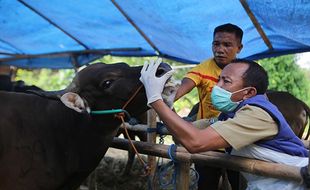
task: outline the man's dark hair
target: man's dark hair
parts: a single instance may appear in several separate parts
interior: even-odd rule
[[[262,66],[255,62],[250,60],[242,59],[236,59],[231,62],[232,63],[241,63],[246,64],[249,66],[248,68],[243,75],[244,87],[248,87],[251,86],[256,88],[257,92],[257,94],[264,94],[266,91],[268,87],[269,82],[268,81],[268,75],[266,71]]]
[[[234,33],[238,40],[239,39],[240,44],[242,42],[243,34],[243,30],[239,27],[233,24],[229,23],[221,25],[220,25],[215,28],[214,30],[213,37],[214,37],[216,33],[221,32],[223,32]]]

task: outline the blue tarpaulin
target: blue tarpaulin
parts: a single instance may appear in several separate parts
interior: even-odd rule
[[[186,63],[197,63],[212,56],[211,46],[213,35],[213,30],[216,26],[226,23],[233,23],[244,29],[243,50],[237,57],[256,59],[300,52],[306,52],[310,50],[310,0],[304,0],[210,0],[178,0],[174,1],[164,0],[59,0],[0,0],[0,64],[6,64],[26,68],[67,68],[78,67],[104,55],[131,56],[159,56]]]

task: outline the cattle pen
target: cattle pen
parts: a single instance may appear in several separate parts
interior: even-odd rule
[[[177,160],[179,168],[176,174],[176,190],[189,190],[190,178],[189,174],[191,163],[197,163],[237,171],[241,171],[263,176],[288,180],[292,180],[300,183],[300,184],[304,183],[303,178],[300,172],[300,167],[291,166],[277,163],[273,163],[259,160],[229,155],[228,154],[212,151],[196,154],[190,154],[185,148],[178,146],[175,152],[174,158]],[[148,142],[134,141],[132,142],[140,154],[148,155],[148,164],[151,169],[149,176],[149,179],[154,179],[156,164],[156,157],[171,158],[169,154],[169,145],[160,144],[156,144],[156,138],[157,134],[153,132],[154,133],[148,133]],[[143,131],[147,132],[147,128],[156,128],[156,113],[152,110],[148,110],[148,125],[130,125],[126,123],[126,127],[128,130],[139,131]],[[114,137],[111,147],[124,150],[128,150],[130,145],[128,140]],[[151,189],[159,189],[154,181],[151,180]],[[168,131],[162,132],[169,135]]]

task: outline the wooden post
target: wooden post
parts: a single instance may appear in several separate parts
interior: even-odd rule
[[[150,172],[148,180],[148,184],[149,188],[147,189],[151,189],[155,190],[157,189],[156,184],[153,180],[155,175],[156,167],[156,157],[154,156],[148,156],[148,164],[150,168]],[[152,109],[148,111],[148,115],[147,119],[148,127],[151,128],[156,128],[156,116],[157,116],[156,112]],[[147,142],[149,143],[156,144],[156,132],[152,133],[148,133],[147,136]]]
[[[187,162],[180,162],[175,165],[179,168],[175,171],[177,171],[176,188],[178,190],[187,190],[189,189],[190,173],[190,168],[191,162],[189,161]]]

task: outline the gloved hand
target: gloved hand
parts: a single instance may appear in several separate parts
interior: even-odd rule
[[[147,101],[148,107],[149,105],[157,100],[162,99],[162,94],[164,86],[167,80],[170,78],[174,71],[172,70],[171,70],[159,77],[156,76],[156,72],[162,60],[161,58],[160,58],[155,61],[155,60],[146,61],[141,71],[141,75],[140,80],[144,85],[146,92],[148,103]]]

